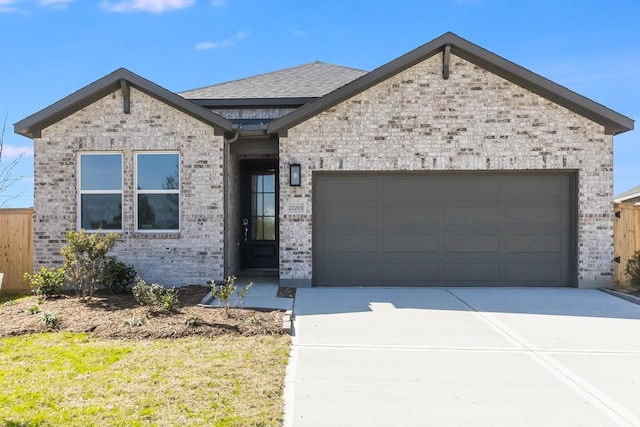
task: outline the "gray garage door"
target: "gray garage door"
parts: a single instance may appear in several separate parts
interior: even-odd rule
[[[573,188],[573,176],[568,173],[315,173],[313,179],[313,281],[315,285],[450,286],[571,286],[576,276],[574,263]]]

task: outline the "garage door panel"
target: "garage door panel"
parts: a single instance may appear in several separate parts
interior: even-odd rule
[[[508,263],[504,265],[505,276],[505,280],[515,283],[521,282],[525,283],[534,278],[537,285],[543,285],[547,282],[552,284],[568,280],[565,276],[564,268],[562,263],[556,260],[550,260],[548,261],[522,261],[518,262],[514,261]]]
[[[370,206],[336,206],[331,209],[323,209],[323,220],[326,225],[347,225],[352,226],[373,225],[378,224],[378,211],[376,207]]]
[[[467,205],[461,206],[442,207],[443,217],[443,224],[448,225],[475,225],[498,224],[501,222],[502,216],[502,211],[499,206],[491,205],[487,206]]]
[[[384,180],[380,182],[380,198],[403,199],[415,200],[428,199],[435,199],[439,197],[439,186],[437,182],[433,181],[426,181],[417,177],[404,177],[398,175],[392,180]]]
[[[400,254],[415,253],[422,254],[437,253],[439,247],[437,234],[433,233],[427,234],[422,233],[418,234],[399,234],[383,235],[383,250],[385,254]]]
[[[556,254],[557,256],[561,256],[563,249],[563,235],[556,233],[550,233],[546,234],[536,233],[522,233],[520,234],[509,234],[505,235],[505,251],[509,253],[539,253]]]
[[[562,200],[568,200],[569,195],[568,188],[568,175],[550,176],[532,175],[526,176],[512,176],[508,181],[504,183],[504,193],[507,198],[526,199],[539,199]]]
[[[328,234],[322,237],[322,249],[327,254],[347,254],[351,253],[370,254],[376,254],[378,249],[378,236],[370,234],[361,234],[351,233],[345,234],[342,233],[338,234]]]
[[[390,207],[382,208],[382,214],[383,224],[392,225],[431,225],[438,224],[439,218],[439,213],[437,208],[424,206],[392,206]]]
[[[505,220],[507,224],[525,225],[532,224],[562,225],[565,211],[562,206],[558,205],[550,206],[529,205],[527,206],[510,206],[505,209]]]
[[[500,236],[493,234],[470,233],[460,234],[452,234],[454,233],[443,236],[443,243],[442,247],[445,252],[454,254],[459,253],[498,253],[500,250]]]
[[[321,275],[324,282],[339,284],[345,282],[351,283],[364,282],[376,283],[379,280],[378,263],[372,261],[345,260],[333,262],[331,261],[326,262],[322,269]]]
[[[491,200],[499,200],[501,196],[501,189],[495,178],[486,176],[482,181],[470,175],[463,177],[456,177],[452,175],[444,176],[438,177],[442,180],[441,184],[443,189],[443,198],[447,200],[454,201],[459,200],[463,201],[476,200],[484,201]]]
[[[414,261],[408,261],[388,262],[383,263],[382,268],[382,277],[384,281],[390,284],[394,284],[418,283],[428,278],[438,277],[438,262],[426,262],[418,260]],[[417,279],[421,277],[421,281]]]
[[[570,173],[547,172],[535,173],[507,172],[408,172],[404,175],[386,172],[348,173],[314,173],[313,182],[313,280],[315,285],[374,285],[389,286],[391,281],[399,285],[468,286],[565,286],[576,281],[574,218],[575,189]]]
[[[346,181],[342,179],[332,177],[328,177],[320,190],[325,195],[336,201],[344,200],[349,202],[360,199],[370,200],[376,198],[378,194],[378,191],[376,187],[371,185],[371,182],[365,177],[360,177],[354,176]]]
[[[459,260],[461,261],[442,262],[442,273],[444,281],[459,282],[463,281],[469,283],[480,284],[489,282],[496,283],[501,282],[500,263],[496,261],[469,261]]]

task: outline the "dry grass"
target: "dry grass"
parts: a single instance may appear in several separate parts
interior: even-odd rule
[[[288,337],[280,335],[252,336],[225,335],[213,338],[193,337],[174,339],[139,340],[104,340],[91,338],[84,334],[64,332],[27,335],[0,339],[0,424],[10,426],[79,426],[98,425],[121,426],[173,425],[190,426],[275,426],[281,424],[283,379],[288,355]]]

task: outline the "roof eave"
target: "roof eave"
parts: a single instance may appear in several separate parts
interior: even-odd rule
[[[82,88],[68,96],[14,124],[14,131],[19,134],[31,138],[41,138],[41,130],[51,125],[121,88],[121,81],[124,80],[133,87],[172,106],[177,109],[201,121],[214,127],[219,133],[232,132],[232,123],[226,119],[212,112],[189,101],[170,91],[123,68],[121,68]]]
[[[270,123],[268,131],[275,134],[285,134],[291,128],[353,96],[438,53],[447,45],[451,45],[451,52],[498,75],[604,126],[606,134],[614,135],[634,129],[634,121],[591,100],[480,47],[452,33],[448,32],[334,91]]]

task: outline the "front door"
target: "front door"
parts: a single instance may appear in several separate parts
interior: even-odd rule
[[[243,160],[240,164],[240,205],[241,216],[240,220],[242,264],[240,268],[247,269],[260,268],[269,269],[278,268],[278,160]]]

